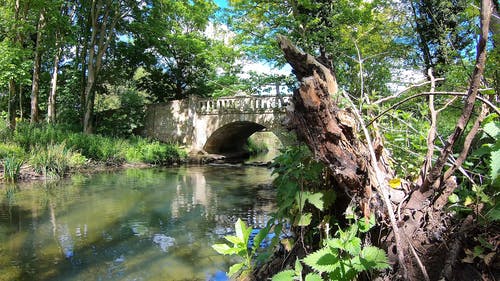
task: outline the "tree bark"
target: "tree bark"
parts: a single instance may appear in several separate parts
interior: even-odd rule
[[[83,90],[84,106],[84,110],[83,129],[84,133],[89,134],[93,133],[93,120],[95,96],[95,84],[99,71],[101,70],[103,57],[109,45],[111,40],[115,33],[115,27],[119,19],[124,16],[119,9],[120,5],[116,8],[112,0],[103,1],[101,0],[93,0],[92,2],[90,20],[91,35],[88,47],[88,59],[86,65],[87,73],[84,91]]]
[[[56,107],[57,87],[57,83],[59,67],[60,58],[62,49],[57,42],[56,47],[57,48],[56,52],[54,56],[54,63],[53,67],[50,87],[50,91],[48,99],[47,108],[47,122],[51,124],[56,124]],[[57,41],[57,36],[55,40]]]
[[[16,126],[16,85],[14,80],[10,78],[9,83],[9,90],[8,105],[8,109],[9,129],[14,130]]]
[[[40,75],[41,69],[41,58],[42,52],[41,48],[42,42],[42,31],[45,25],[45,11],[46,10],[42,9],[39,16],[39,20],[37,25],[36,40],[35,48],[34,52],[33,71],[32,87],[31,96],[31,115],[30,123],[37,123],[39,119],[39,105],[38,101],[39,93]]]

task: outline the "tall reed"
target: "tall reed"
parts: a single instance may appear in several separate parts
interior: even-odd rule
[[[9,182],[16,182],[19,177],[21,168],[24,162],[22,159],[14,157],[15,156],[9,156],[5,158],[4,158],[3,162],[4,170],[4,179]]]

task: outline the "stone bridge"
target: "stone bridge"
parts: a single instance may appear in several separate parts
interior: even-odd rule
[[[228,155],[242,151],[248,137],[258,131],[271,131],[283,142],[287,142],[287,134],[282,124],[285,113],[285,106],[289,103],[290,96],[263,95],[257,96],[244,96],[223,97],[216,99],[199,98],[194,96],[183,100],[177,100],[166,103],[154,104],[148,107],[146,114],[144,135],[166,142],[173,143],[185,146],[192,152],[203,151],[210,153]]]

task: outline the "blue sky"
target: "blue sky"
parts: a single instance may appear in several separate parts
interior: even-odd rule
[[[215,2],[218,6],[222,8],[226,8],[227,6],[227,2],[229,1],[225,0],[215,0]]]

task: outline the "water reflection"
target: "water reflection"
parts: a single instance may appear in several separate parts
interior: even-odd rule
[[[274,209],[274,191],[266,185],[271,181],[270,171],[263,168],[213,167],[182,167],[178,168],[137,170],[133,169],[118,172],[76,177],[61,182],[0,187],[0,280],[204,280],[209,276],[222,281],[219,270],[228,268],[229,260],[216,254],[209,246],[220,241],[222,236],[232,232],[234,223],[239,216],[256,227],[263,227],[269,218],[268,214]]]

